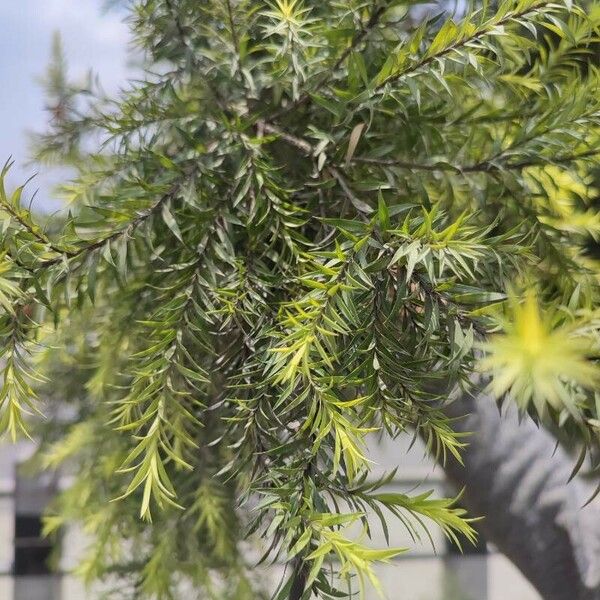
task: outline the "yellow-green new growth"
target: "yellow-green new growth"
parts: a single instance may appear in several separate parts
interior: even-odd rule
[[[550,313],[544,314],[534,293],[530,291],[521,302],[513,298],[509,317],[503,320],[503,333],[495,335],[485,346],[486,357],[481,361],[481,368],[491,374],[489,389],[499,399],[507,392],[523,411],[532,403],[539,416],[545,416],[549,406],[558,411],[566,408],[575,418],[579,413],[572,392],[573,387],[593,388],[600,380],[600,367],[590,359],[593,353],[591,340],[578,334],[575,326],[567,324],[557,324]]]

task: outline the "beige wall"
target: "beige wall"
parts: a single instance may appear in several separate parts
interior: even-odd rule
[[[540,600],[539,596],[509,561],[498,553],[465,557],[444,557],[446,545],[442,534],[434,525],[429,528],[434,544],[433,548],[426,534],[415,543],[400,523],[389,521],[391,545],[412,548],[409,553],[387,565],[378,566],[377,571],[388,600]],[[377,477],[395,466],[399,466],[398,479],[390,486],[398,491],[414,492],[432,489],[439,495],[446,495],[443,471],[430,460],[424,458],[424,447],[418,442],[408,451],[411,440],[406,437],[395,442],[370,440],[369,455],[373,462],[373,476]],[[0,447],[0,600],[29,600],[23,595],[24,581],[19,581],[20,596],[15,599],[13,579],[9,576],[13,558],[14,512],[14,475],[16,464],[28,456],[32,449],[28,444]],[[86,547],[88,541],[77,529],[71,528],[64,532],[60,568],[66,573],[73,569]],[[82,583],[68,574],[59,580],[56,600],[94,600],[97,594],[86,591]],[[386,543],[381,529],[374,518],[371,543],[375,547],[384,547]],[[273,568],[266,576],[275,584],[281,572],[279,568]],[[31,581],[31,592],[45,584],[39,579]],[[374,592],[369,592],[366,600],[376,600],[379,596]],[[355,533],[358,537],[362,533],[357,529]]]

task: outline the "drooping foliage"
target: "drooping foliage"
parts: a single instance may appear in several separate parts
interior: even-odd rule
[[[508,0],[471,7],[455,18],[438,9],[422,20],[405,1],[134,0],[127,5],[133,40],[148,69],[116,98],[108,98],[92,84],[79,88],[67,82],[58,51],[47,81],[52,121],[50,131],[34,140],[37,159],[67,162],[77,173],[60,191],[69,203],[69,215],[41,226],[22,201],[24,190],[0,191],[3,220],[0,293],[2,344],[1,425],[15,437],[28,428],[26,413],[53,414],[43,457],[45,467],[71,464],[79,476],[58,501],[47,523],[49,532],[75,519],[95,540],[79,570],[86,578],[121,577],[126,596],[159,598],[198,597],[257,598],[262,592],[252,569],[257,562],[277,561],[288,566],[274,599],[336,598],[375,584],[374,563],[392,559],[402,548],[374,548],[346,531],[355,523],[369,530],[397,518],[417,537],[425,516],[452,538],[472,540],[474,534],[467,516],[449,500],[389,491],[391,475],[372,479],[366,439],[415,432],[438,460],[459,456],[465,440],[454,432],[443,407],[454,394],[475,392],[480,369],[490,374],[490,390],[546,426],[580,443],[583,453],[597,447],[600,403],[593,389],[598,382],[598,273],[591,249],[600,231],[595,183],[600,121],[599,71],[595,65],[600,6],[542,0]]]

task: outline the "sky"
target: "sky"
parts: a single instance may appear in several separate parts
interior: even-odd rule
[[[128,73],[127,62],[129,33],[122,14],[117,11],[101,11],[101,0],[0,0],[0,165],[11,155],[17,162],[9,175],[7,186],[9,190],[37,172],[38,174],[28,188],[31,193],[39,188],[36,204],[41,209],[52,210],[60,205],[52,196],[52,185],[64,177],[64,172],[28,165],[27,131],[43,131],[47,118],[44,108],[44,98],[40,87],[36,80],[44,74],[49,60],[53,31],[61,32],[70,80],[83,80],[90,68],[98,74],[103,87],[109,93],[117,91],[126,81]]]

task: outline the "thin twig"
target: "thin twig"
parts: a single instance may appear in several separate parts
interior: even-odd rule
[[[358,198],[346,180],[342,168],[338,166],[330,165],[325,168],[338,183],[347,198],[362,216],[363,213],[369,214],[373,210],[368,204]],[[290,134],[279,127],[260,120],[257,124],[263,131],[277,135],[281,139],[301,150],[307,155],[314,155],[315,150],[313,146],[306,140]]]
[[[257,125],[262,131],[276,135],[283,140],[295,147],[301,150],[308,155],[314,154],[314,147],[306,140],[289,133],[277,126],[262,120],[259,120]]]
[[[235,70],[241,85],[245,92],[246,100],[246,104],[248,104],[248,93],[247,86],[242,69],[242,63],[239,40],[234,19],[234,14],[231,0],[225,0],[226,3],[232,41],[235,57]]]
[[[472,327],[475,332],[482,337],[488,336],[488,330],[484,327],[475,319],[467,314],[460,306],[444,293],[439,291],[423,276],[413,271],[411,279],[418,284],[421,290],[431,298],[446,307],[451,306],[455,308],[455,316],[461,324]]]
[[[331,175],[335,178],[347,198],[357,210],[360,216],[374,212],[373,211],[372,207],[357,197],[352,189],[346,180],[346,179],[340,167],[330,166],[327,169]]]
[[[359,163],[385,167],[395,167],[403,169],[437,172],[442,171],[453,171],[459,173],[492,172],[500,172],[504,170],[518,170],[533,166],[542,166],[548,164],[568,164],[575,161],[600,155],[600,148],[594,148],[586,151],[554,157],[538,157],[515,162],[508,162],[504,164],[497,164],[493,161],[501,159],[501,154],[470,165],[461,165],[439,162],[430,164],[413,162],[396,159],[384,159],[356,156],[351,159],[351,163]],[[280,127],[262,120],[257,123],[258,128],[262,131],[276,135],[281,139],[301,150],[308,155],[314,154],[315,149],[307,140],[291,134]],[[329,170],[336,179],[340,182],[340,174],[339,167],[329,166]]]
[[[24,219],[22,217],[17,210],[8,203],[0,199],[0,207],[6,211],[11,216],[29,233],[40,243],[45,246],[47,246],[54,252],[60,254],[65,251],[55,246],[47,236],[37,230],[37,226],[29,223]]]
[[[34,268],[49,268],[65,260],[69,260],[91,252],[105,246],[114,240],[121,236],[128,235],[157,211],[166,202],[174,197],[180,189],[180,184],[176,184],[149,208],[140,214],[125,227],[117,230],[107,236],[87,245],[71,251],[62,251],[58,257],[39,262]]]
[[[367,22],[354,36],[350,45],[346,48],[332,67],[332,71],[335,71],[342,66],[342,65],[348,57],[371,31],[373,29],[377,26],[381,17],[387,9],[387,6],[383,5],[373,11],[372,15]],[[327,79],[324,79],[317,87],[315,91],[318,91],[326,83]]]
[[[233,13],[233,9],[231,4],[231,0],[226,0],[226,3],[232,39],[235,51],[239,58],[239,42],[236,31],[234,22]]]
[[[600,155],[600,147],[583,152],[554,157],[540,157],[514,162],[508,162],[502,165],[493,162],[502,156],[491,158],[469,165],[459,165],[439,162],[431,164],[419,163],[393,159],[381,159],[365,157],[354,157],[351,162],[367,164],[378,166],[387,166],[410,170],[433,171],[453,171],[463,173],[486,172],[494,172],[506,170],[518,170],[533,166],[542,166],[548,164],[568,164],[575,161],[595,156]]]
[[[379,91],[389,83],[393,82],[424,67],[454,51],[463,47],[475,40],[488,34],[491,29],[486,28],[484,23],[484,28],[474,32],[474,33],[458,41],[439,52],[429,56],[419,62],[415,63],[406,69],[398,73],[389,76],[385,80],[375,87],[375,91]],[[530,7],[520,12],[507,14],[497,22],[492,24],[493,28],[501,27],[516,19],[527,16],[551,4],[551,0],[544,0],[544,1]]]
[[[381,159],[366,157],[356,156],[352,158],[351,163],[367,164],[368,165],[394,167],[411,170],[439,171],[444,170],[460,170],[459,168],[453,165],[418,163],[394,159]]]
[[[309,571],[308,566],[301,557],[295,557],[293,561],[293,566],[292,583],[289,595],[289,600],[301,600],[306,590],[306,584]]]

